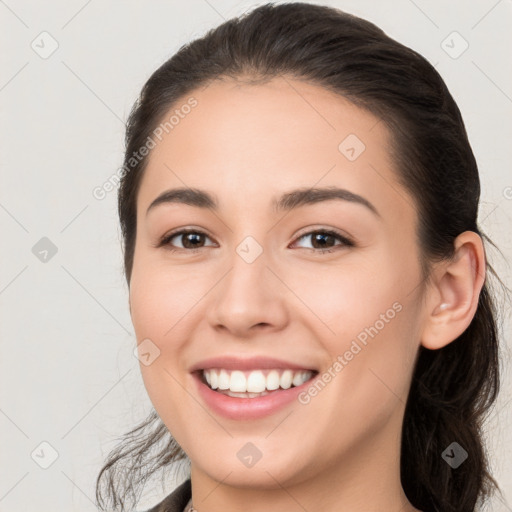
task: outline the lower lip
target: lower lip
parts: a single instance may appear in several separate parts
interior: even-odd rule
[[[310,386],[315,377],[311,379],[299,386],[270,393],[262,397],[250,398],[243,398],[231,397],[215,391],[203,382],[199,372],[194,372],[192,375],[197,384],[199,393],[211,410],[227,418],[237,420],[249,420],[261,418],[274,413],[296,400],[298,395],[305,389]]]

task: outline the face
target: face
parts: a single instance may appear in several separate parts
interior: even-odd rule
[[[130,308],[137,341],[144,348],[140,366],[147,392],[160,417],[191,460],[193,471],[213,480],[252,486],[290,485],[344,468],[397,457],[403,413],[420,338],[419,329],[421,279],[414,201],[398,183],[389,152],[390,135],[383,123],[366,111],[315,85],[281,77],[261,85],[244,85],[230,80],[218,81],[191,94],[198,103],[152,148],[137,199],[137,232],[130,288]],[[296,385],[253,398],[241,398],[210,390],[198,371],[207,366],[225,370],[232,386],[240,382],[231,375],[240,371],[252,383],[276,381],[285,386],[292,369]],[[209,195],[213,203],[182,194],[149,207],[162,193],[179,187]],[[314,371],[312,379],[301,384],[299,369]],[[312,189],[342,190],[331,196]]]

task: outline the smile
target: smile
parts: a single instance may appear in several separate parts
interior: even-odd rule
[[[207,385],[212,389],[232,397],[240,397],[253,398],[266,395],[270,392],[275,391],[280,389],[284,390],[302,385],[313,377],[315,372],[311,370],[271,369],[261,369],[249,371],[210,368],[202,371],[202,376]]]

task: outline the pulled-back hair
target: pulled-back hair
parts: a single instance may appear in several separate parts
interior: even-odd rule
[[[474,231],[494,246],[477,224],[480,189],[478,169],[459,109],[439,74],[429,62],[416,52],[392,39],[372,23],[330,7],[298,3],[265,4],[237,18],[231,19],[186,45],[155,71],[144,86],[127,122],[125,158],[118,196],[118,209],[122,231],[126,281],[130,284],[136,235],[136,211],[138,190],[149,158],[133,158],[173,107],[196,90],[218,79],[231,78],[250,83],[264,83],[278,76],[285,76],[323,87],[373,114],[385,124],[392,137],[391,153],[398,182],[414,197],[418,218],[417,240],[422,257],[421,266],[425,283],[429,280],[434,263],[452,258],[455,238],[464,231]],[[430,350],[420,347],[404,416],[401,449],[401,483],[410,502],[424,512],[473,512],[498,486],[491,476],[484,446],[482,426],[499,390],[499,370],[497,312],[487,273],[479,298],[477,310],[468,328],[455,340],[439,350]],[[97,479],[96,496],[101,509],[106,511],[108,502],[116,510],[123,510],[129,494],[135,502],[137,493],[155,472],[187,457],[168,431],[154,410],[147,420],[126,435],[122,443],[111,452]],[[470,455],[460,467],[453,469],[442,459],[442,453],[453,442],[458,442]],[[487,260],[486,267],[500,280]]]

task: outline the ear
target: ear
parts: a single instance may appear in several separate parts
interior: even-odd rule
[[[465,231],[456,238],[454,242],[455,255],[449,262],[443,262],[434,270],[431,288],[427,291],[428,295],[425,305],[425,319],[420,343],[426,348],[434,350],[444,347],[461,335],[471,323],[477,309],[480,292],[485,281],[486,266],[484,249],[481,237],[473,231]]]

